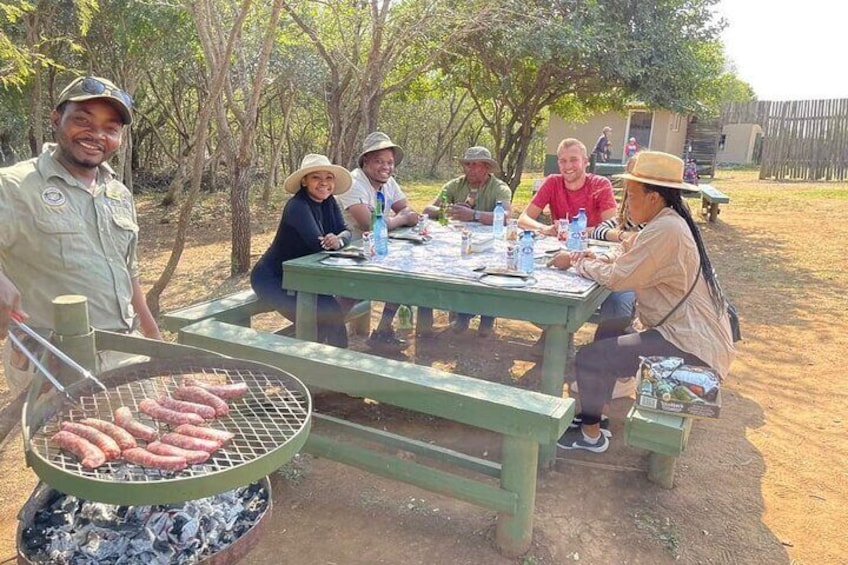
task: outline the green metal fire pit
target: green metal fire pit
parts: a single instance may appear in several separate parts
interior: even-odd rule
[[[259,363],[215,357],[156,361],[131,365],[104,373],[99,377],[108,390],[103,391],[89,383],[69,388],[77,402],[73,404],[53,390],[25,404],[22,419],[23,437],[27,463],[43,481],[58,491],[89,500],[122,505],[147,505],[177,503],[210,496],[259,480],[286,463],[301,449],[307,438],[311,423],[311,399],[303,383],[287,372]],[[128,406],[142,423],[155,424],[137,409],[141,400],[169,394],[180,385],[184,376],[213,383],[242,382],[248,384],[248,393],[230,403],[230,413],[213,421],[207,425],[236,434],[232,441],[214,453],[206,463],[189,466],[180,472],[169,472],[146,468],[117,459],[93,469],[84,469],[75,456],[62,451],[49,440],[64,420],[73,422],[92,417],[111,421],[117,407]],[[160,433],[167,433],[169,426],[159,423]]]

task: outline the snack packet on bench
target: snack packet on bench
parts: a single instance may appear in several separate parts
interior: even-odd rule
[[[715,401],[720,385],[720,380],[716,372],[709,368],[698,366],[681,365],[670,374],[668,378],[681,384],[701,398],[710,401]]]
[[[642,378],[646,380],[655,381],[666,378],[676,369],[685,363],[682,358],[674,357],[648,356],[650,357],[640,357],[640,365],[642,372]]]

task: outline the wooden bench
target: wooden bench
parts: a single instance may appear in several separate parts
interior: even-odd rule
[[[469,502],[496,511],[498,515],[494,544],[503,554],[514,557],[526,552],[531,543],[536,487],[539,444],[550,444],[562,434],[574,416],[574,401],[404,362],[259,331],[224,321],[209,319],[180,328],[179,342],[230,356],[264,363],[291,372],[308,386],[350,394],[491,431],[501,436],[501,462],[483,459],[418,440],[324,415],[315,414],[315,425],[304,448],[307,452]],[[456,467],[462,474],[446,470],[445,466]],[[401,455],[414,453],[414,460]],[[439,468],[424,463],[438,462]],[[361,441],[381,448],[367,447]]]
[[[730,198],[725,194],[710,184],[699,184],[700,193],[683,193],[688,196],[695,197],[700,196],[702,205],[702,214],[707,218],[709,222],[715,222],[720,212],[719,208],[720,204],[726,204],[730,202]]]
[[[692,425],[693,418],[639,409],[635,406],[630,409],[626,418],[625,427],[625,443],[630,446],[650,451],[649,458],[648,479],[666,488],[672,488],[674,484],[674,476],[678,457],[683,451],[687,445]]]
[[[273,307],[259,299],[253,290],[249,289],[196,304],[167,313],[164,317],[164,325],[166,329],[176,332],[183,327],[202,320],[213,318],[239,325],[250,327],[251,317],[258,314],[274,311]],[[351,326],[351,333],[368,336],[370,329],[370,322],[371,306],[370,301],[358,301],[346,316],[346,320]],[[294,335],[294,323],[282,329],[281,333]]]

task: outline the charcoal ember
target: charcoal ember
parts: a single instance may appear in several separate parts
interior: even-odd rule
[[[32,562],[62,565],[178,565],[194,563],[226,548],[248,531],[267,509],[269,494],[259,483],[203,499],[172,505],[144,506],[114,506],[90,502],[63,495],[51,501],[49,506],[35,512],[33,524],[27,525],[21,549]],[[67,510],[69,519],[60,519],[60,510]]]
[[[44,547],[49,541],[48,530],[42,526],[30,526],[22,530],[22,539],[25,549],[31,551]]]
[[[200,528],[200,521],[196,519],[186,512],[179,512],[174,517],[172,524],[170,536],[172,540],[182,546],[191,546],[195,542],[201,542],[197,538]]]
[[[72,518],[70,514],[60,509],[53,509],[40,516],[41,520],[40,521],[47,526],[53,528],[59,528],[70,525],[72,521]]]
[[[112,505],[89,501],[84,501],[81,505],[79,511],[79,516],[83,519],[87,520],[92,523],[99,526],[114,524],[120,522],[120,518],[118,511],[120,507]]]

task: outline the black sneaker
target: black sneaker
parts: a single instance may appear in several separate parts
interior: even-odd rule
[[[393,331],[381,331],[373,330],[367,341],[368,346],[377,348],[386,347],[401,349],[407,346],[406,340],[398,338]]]
[[[563,434],[557,442],[558,447],[565,450],[584,450],[596,453],[603,453],[609,448],[609,440],[605,434],[601,433],[598,439],[594,443],[587,441],[580,430],[575,430],[569,429]]]
[[[601,433],[608,438],[612,438],[612,433],[609,429],[610,424],[609,419],[606,415],[601,417],[600,425]],[[582,414],[577,414],[569,425],[569,430],[580,430],[582,422]]]

